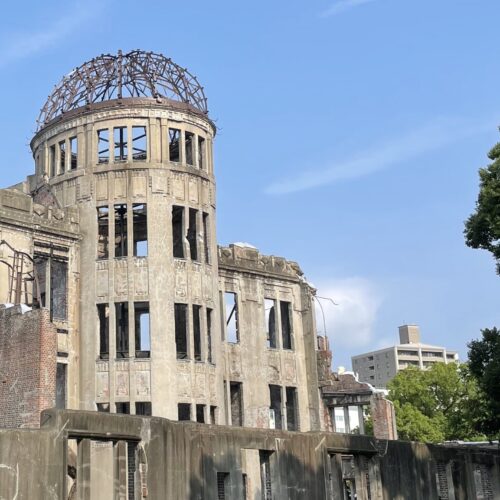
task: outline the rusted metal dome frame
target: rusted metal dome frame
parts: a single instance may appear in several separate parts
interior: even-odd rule
[[[203,113],[208,114],[207,103],[203,88],[195,76],[163,55],[139,50],[135,50],[124,55],[120,50],[117,55],[104,54],[84,63],[64,77],[48,98],[40,113],[37,123],[37,130],[39,130],[55,118],[71,110],[94,103],[116,99],[140,97],[159,99],[164,98],[182,102],[190,105]]]

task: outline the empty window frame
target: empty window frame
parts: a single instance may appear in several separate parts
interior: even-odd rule
[[[74,170],[77,169],[78,157],[78,142],[77,137],[72,137],[69,139],[70,161],[70,170]]]
[[[197,226],[198,210],[189,207],[189,224],[187,232],[187,239],[189,244],[190,252],[190,256],[191,260],[196,261],[198,260],[198,244]]]
[[[145,161],[147,158],[147,134],[145,126],[132,126],[132,155],[134,161]]]
[[[281,328],[282,340],[282,349],[292,349],[293,347],[292,331],[291,310],[291,302],[280,301]]]
[[[229,490],[229,473],[225,472],[217,472],[217,500],[226,500],[226,491]]]
[[[128,237],[127,232],[128,232],[127,223],[127,204],[118,204],[114,206],[115,237],[115,257],[125,257],[128,255],[127,242]]]
[[[215,425],[217,423],[216,421],[217,407],[215,406],[210,406],[210,423]]]
[[[209,221],[209,215],[203,211],[202,216],[203,239],[204,258],[206,264],[210,264],[210,250],[209,252],[210,244]]]
[[[232,343],[239,343],[238,313],[237,294],[233,292],[224,292],[225,313],[226,337],[226,341]]]
[[[67,262],[53,259],[50,259],[50,283],[51,287],[50,294],[50,303],[51,319],[67,321],[67,284],[68,266]]]
[[[125,358],[129,356],[129,336],[128,303],[126,302],[115,303],[115,312],[116,334],[116,358]]]
[[[191,404],[187,403],[179,403],[178,406],[178,420],[181,421],[187,421],[191,420]]]
[[[267,348],[277,348],[276,321],[276,300],[267,298],[264,301],[265,319],[265,323],[267,343]]]
[[[297,390],[295,387],[286,387],[286,409],[287,429],[290,431],[298,431],[299,429],[298,407]]]
[[[270,403],[270,428],[281,429],[283,428],[282,417],[282,390],[281,386],[275,385],[269,385]]]
[[[67,392],[66,388],[67,384],[67,365],[63,363],[57,363],[56,370],[56,409],[65,409],[67,404],[66,397]]]
[[[109,139],[109,129],[101,129],[103,130],[98,130],[97,134],[98,138],[98,163],[108,163],[109,161],[110,150]]]
[[[242,384],[239,382],[230,382],[230,393],[231,415],[231,421],[233,426],[243,426],[243,407],[242,388]]]
[[[149,358],[151,349],[150,344],[150,321],[149,304],[146,302],[136,302],[134,305],[135,331],[135,356],[138,358]]]
[[[96,403],[97,410],[98,412],[109,413],[110,411],[110,403]]]
[[[193,133],[185,131],[185,162],[190,165],[194,165],[194,156],[193,152],[194,146],[194,139],[195,137]]]
[[[201,423],[205,423],[205,405],[201,404],[196,404],[196,422]]]
[[[122,161],[126,161],[128,158],[128,132],[127,127],[116,127],[113,129],[114,147],[114,160],[117,162]]]
[[[99,359],[109,359],[109,304],[98,304],[97,307],[99,327]]]
[[[66,161],[66,141],[62,141],[58,143],[59,149],[59,174],[63,174],[65,173]]]
[[[108,206],[97,207],[98,238],[97,247],[97,259],[108,259],[109,255],[109,210]]]
[[[169,150],[169,160],[172,162],[180,162],[180,138],[181,130],[173,128],[168,128]]]
[[[199,305],[193,305],[192,308],[193,330],[193,336],[194,358],[197,362],[202,360],[201,344],[201,318],[200,320],[201,306]]]
[[[176,349],[177,359],[189,359],[188,346],[187,309],[187,304],[174,304],[175,335]]]
[[[52,144],[49,148],[49,156],[50,172],[50,176],[52,177],[56,175],[56,146]]]
[[[115,405],[116,413],[119,414],[130,414],[130,403],[128,402],[117,402]]]
[[[172,206],[172,227],[173,249],[173,254],[174,258],[184,258],[184,216],[184,208],[179,206]]]
[[[205,140],[202,136],[198,136],[198,167],[202,170],[206,168],[205,162],[206,164]]]
[[[265,450],[260,450],[259,455],[261,478],[261,496],[262,500],[273,500],[272,491],[272,486],[271,469],[270,458],[273,452]]]
[[[135,414],[138,415],[147,416],[151,416],[152,414],[152,407],[151,402],[136,402],[135,405]]]
[[[34,299],[40,300],[39,307],[47,307],[47,287],[48,265],[49,261],[48,257],[36,255],[34,261],[34,265],[36,272],[38,282],[35,282]]]
[[[146,257],[148,254],[148,242],[147,219],[147,204],[133,204],[132,208],[133,214],[133,246],[134,256],[139,257]]]
[[[206,329],[207,351],[207,360],[209,364],[213,362],[212,339],[212,320],[213,310],[209,308],[206,308]]]

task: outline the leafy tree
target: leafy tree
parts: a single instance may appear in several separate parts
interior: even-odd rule
[[[400,439],[433,442],[458,439],[465,440],[481,439],[476,430],[476,422],[481,416],[481,395],[474,378],[470,376],[466,365],[435,363],[427,370],[420,370],[412,366],[399,372],[389,384],[389,397],[395,404],[397,426]]]
[[[488,156],[492,162],[488,167],[479,169],[480,183],[480,190],[476,204],[476,210],[468,219],[465,223],[465,228],[464,233],[468,247],[485,249],[491,252],[497,264],[496,268],[499,275],[500,273],[500,142],[489,152]]]
[[[492,437],[497,436],[500,432],[500,331],[496,328],[482,330],[482,340],[473,340],[468,344],[469,350],[468,354],[470,371],[477,381],[484,394],[484,401],[483,405],[484,411],[482,418],[478,421],[477,426],[481,431]]]

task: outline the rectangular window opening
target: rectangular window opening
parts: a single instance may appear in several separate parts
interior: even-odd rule
[[[187,318],[187,304],[174,304],[175,326],[175,333],[176,349],[177,359],[189,359],[188,348],[188,341]]]
[[[51,286],[50,297],[50,303],[51,318],[64,321],[67,320],[67,290],[68,268],[67,262],[51,259],[50,263],[51,267],[50,281]]]
[[[187,403],[179,403],[178,406],[178,421],[187,421],[191,420],[191,404]]]
[[[169,141],[169,160],[172,162],[180,162],[180,133],[181,133],[179,129],[169,128],[168,132],[169,136],[168,135]]]
[[[147,416],[151,416],[152,414],[152,407],[151,402],[136,402],[135,405],[135,410],[136,415]]]
[[[38,284],[35,280],[34,300],[39,301],[39,307],[47,307],[47,269],[49,261],[47,257],[35,256],[34,265],[36,273]]]
[[[292,349],[292,336],[291,313],[291,306],[290,302],[280,301],[281,326],[282,340],[282,349]]]
[[[135,330],[135,356],[138,358],[149,358],[151,349],[150,344],[150,321],[149,304],[146,302],[138,302],[134,304]]]
[[[202,136],[198,136],[198,167],[202,170],[206,168],[205,163],[205,159],[206,155],[205,150],[205,140]]]
[[[114,139],[114,160],[117,162],[122,161],[126,161],[128,158],[128,141],[127,136],[128,134],[127,127],[115,127],[113,131]]]
[[[132,126],[132,143],[133,161],[145,161],[147,158],[147,135],[145,126]]]
[[[98,163],[108,163],[109,161],[109,129],[103,129],[97,131],[98,137]]]
[[[232,343],[239,343],[238,318],[237,294],[232,292],[224,292],[225,309],[226,315],[225,314],[226,332],[226,341]]]
[[[189,244],[190,252],[190,256],[191,260],[196,261],[198,260],[198,247],[197,243],[198,238],[197,231],[197,220],[198,210],[189,208],[189,226],[187,232],[187,239]]]
[[[290,431],[298,431],[299,429],[297,390],[295,387],[286,387],[286,407],[287,429]]]
[[[260,464],[261,478],[261,496],[263,500],[273,500],[272,491],[272,483],[271,472],[270,459],[272,452],[265,450],[260,450],[259,453]]]
[[[265,300],[264,298],[265,317],[266,335],[268,348],[277,348],[276,323],[276,300],[266,298]]]
[[[190,165],[194,164],[193,158],[194,159],[193,151],[194,143],[194,134],[186,131],[185,134],[185,155],[186,163]]]
[[[148,242],[147,219],[147,204],[133,204],[132,211],[133,209],[133,238],[134,256],[139,257],[146,257],[148,254]]]
[[[193,324],[193,328],[194,358],[197,362],[202,360],[201,345],[201,323],[200,318],[201,306],[197,305],[192,305]]]
[[[283,429],[282,420],[282,403],[281,386],[275,385],[269,385],[270,401],[270,428],[279,429]]]
[[[98,304],[97,307],[99,323],[99,359],[109,359],[109,304]]]
[[[115,405],[116,413],[119,414],[130,414],[130,403],[128,402],[116,402]]]
[[[67,365],[63,363],[57,363],[56,372],[56,409],[65,409],[67,404],[67,392],[66,388],[67,384]]]
[[[217,407],[215,406],[210,406],[210,423],[214,425],[217,423],[216,420],[216,415]]]
[[[49,154],[50,172],[50,176],[53,177],[56,175],[56,146],[52,144],[49,148]]]
[[[183,230],[184,222],[184,207],[176,206],[172,206],[172,225],[173,247],[173,254],[174,258],[184,258],[184,228]]]
[[[226,500],[226,492],[229,488],[229,473],[225,472],[217,472],[217,500]]]
[[[127,230],[128,232],[127,223],[127,204],[119,204],[114,206],[115,224],[115,257],[125,257],[128,255],[127,242],[128,237]]]
[[[203,211],[202,217],[203,229],[203,237],[204,255],[205,263],[210,265],[210,250],[209,252],[210,244],[209,221],[209,215]]]
[[[109,402],[107,403],[96,403],[97,411],[99,412],[106,413],[110,413],[110,404]]]
[[[230,394],[231,414],[232,426],[243,426],[243,411],[242,388],[242,384],[238,382],[230,382]]]
[[[69,139],[70,149],[70,156],[71,154],[70,163],[70,169],[73,170],[77,169],[78,151],[78,142],[77,137],[72,137]]]
[[[66,161],[66,145],[65,141],[61,141],[60,143],[59,141],[59,174],[63,174],[65,173]]]
[[[196,407],[196,421],[199,423],[205,423],[205,405],[201,404],[197,404]]]
[[[210,363],[214,362],[213,361],[212,344],[212,309],[208,308],[206,310],[206,322],[207,330],[206,328],[207,336],[207,361]]]
[[[98,259],[108,259],[109,255],[109,209],[107,206],[97,207],[98,231],[98,236],[97,255]]]
[[[126,302],[115,303],[116,340],[116,358],[127,358],[129,355],[129,339],[128,316],[128,303]]]

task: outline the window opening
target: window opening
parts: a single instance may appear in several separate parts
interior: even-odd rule
[[[66,391],[67,377],[67,365],[63,363],[57,363],[56,372],[56,409],[65,409],[67,404],[66,401],[66,397],[67,389]]]
[[[98,231],[98,236],[97,255],[98,259],[108,259],[109,255],[109,210],[108,206],[97,207]]]
[[[63,174],[65,173],[66,159],[66,145],[65,141],[61,141],[60,143],[59,141],[59,174]]]
[[[99,322],[99,359],[109,359],[109,304],[98,304],[97,306]]]
[[[286,387],[286,407],[287,429],[290,431],[298,431],[299,429],[298,411],[297,396],[297,389],[294,387]]]
[[[199,423],[205,423],[205,405],[199,404],[197,404],[196,407],[196,421]]]
[[[169,128],[169,160],[172,162],[180,162],[180,129]]]
[[[150,358],[150,321],[149,304],[146,302],[138,302],[134,304],[135,326],[135,356],[138,358]]]
[[[277,348],[276,335],[276,300],[272,299],[264,299],[265,317],[265,321],[267,340],[267,348]]]
[[[259,453],[260,464],[261,478],[261,493],[262,500],[273,500],[272,493],[272,483],[270,461],[270,457],[272,452],[265,450],[260,450]]]
[[[190,250],[190,256],[191,260],[196,261],[198,260],[197,235],[197,218],[198,210],[190,208],[189,211],[189,225],[187,233],[187,239],[189,244]]]
[[[153,415],[152,414],[152,407],[151,402],[136,402],[135,405],[136,412],[135,410],[136,415],[149,416]]]
[[[178,420],[181,421],[187,421],[191,420],[191,404],[185,403],[179,403],[178,406]]]
[[[185,153],[186,163],[190,165],[194,164],[193,160],[194,134],[186,131],[185,134]]]
[[[109,413],[110,411],[110,403],[96,403],[97,409],[98,412]]]
[[[50,278],[51,291],[50,296],[50,302],[51,318],[64,321],[67,320],[67,266],[68,268],[67,262],[51,259],[50,263],[51,267]]]
[[[234,343],[239,343],[238,319],[237,294],[232,292],[224,292],[225,310],[226,314],[225,318],[226,328],[226,338],[227,342]]]
[[[109,129],[103,129],[98,131],[98,163],[109,163]]]
[[[187,326],[187,304],[174,304],[175,326],[175,335],[176,347],[177,359],[188,359],[188,349]]]
[[[281,386],[275,385],[269,385],[270,401],[270,428],[281,429],[283,428],[282,421],[282,403]]]
[[[128,303],[126,302],[115,303],[116,329],[116,354],[117,358],[124,358],[128,357],[129,353],[129,339],[128,316]]]
[[[243,426],[243,415],[242,392],[242,384],[238,382],[230,382],[230,391],[231,413],[232,426]]]
[[[207,361],[210,363],[214,362],[213,361],[212,346],[212,309],[208,308],[206,309],[207,339]]]
[[[72,137],[69,139],[70,149],[70,156],[71,154],[70,163],[70,169],[74,171],[77,167],[78,153],[78,142],[77,137]]]
[[[147,204],[133,204],[132,208],[133,212],[133,238],[134,256],[141,257],[146,257],[148,254],[148,243],[147,220]]]
[[[36,269],[38,280],[38,285],[40,296],[41,303],[40,307],[47,307],[47,276],[48,258],[39,256],[35,256],[34,264]],[[35,290],[34,295],[36,297],[38,297],[38,290]],[[35,283],[35,289],[36,287],[36,281]]]
[[[198,136],[198,167],[201,169],[205,169],[205,139],[202,137]]]
[[[119,403],[115,403],[116,413],[119,414],[130,414],[130,403],[128,402],[117,402]]]
[[[201,331],[200,314],[201,306],[197,305],[192,305],[193,323],[193,334],[194,354],[194,358],[197,362],[202,360],[201,349]]]
[[[128,253],[127,248],[127,205],[123,204],[114,205],[115,219],[115,257],[126,257]]]
[[[184,222],[184,208],[179,206],[172,206],[172,224],[173,246],[173,254],[174,258],[184,258],[184,232],[183,228]]]
[[[50,176],[53,177],[56,175],[56,149],[55,145],[51,145],[49,149],[50,172]]]
[[[291,313],[290,302],[280,301],[281,326],[282,340],[282,345],[283,349],[292,349],[292,338],[291,317]]]
[[[127,127],[115,127],[113,131],[114,137],[114,157],[115,161],[126,161],[128,158]]]
[[[137,497],[135,491],[136,459],[136,452],[137,444],[132,441],[127,441],[127,477],[128,495],[128,499],[132,500]]]
[[[229,477],[229,473],[225,472],[217,472],[217,500],[226,500],[226,490],[228,489]]]
[[[355,500],[357,497],[356,493],[355,476],[355,471],[354,456],[341,456],[342,472],[342,476],[344,492],[344,500]]]
[[[133,161],[143,161],[147,159],[147,135],[145,126],[132,126],[132,143]]]
[[[216,423],[216,413],[217,407],[215,406],[210,406],[210,423],[215,425]]]
[[[210,264],[210,259],[209,244],[210,240],[209,229],[209,216],[207,213],[203,212],[202,216],[203,230],[203,236],[204,254],[205,262],[206,264]]]

